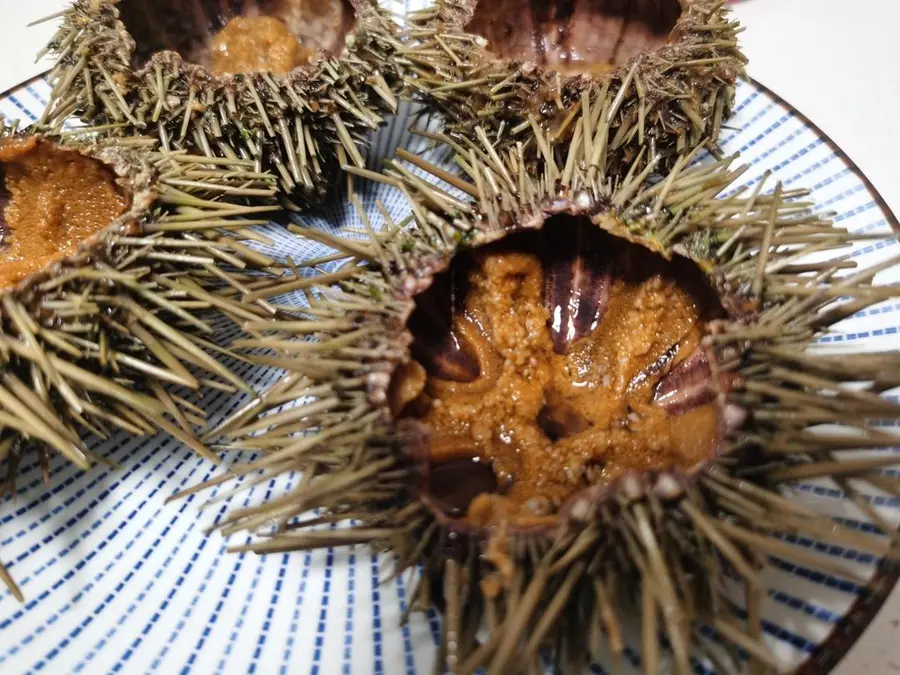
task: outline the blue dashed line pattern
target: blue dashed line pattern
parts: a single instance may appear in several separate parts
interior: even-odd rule
[[[226,548],[246,542],[207,532],[232,507],[250,506],[289,490],[298,477],[286,476],[200,509],[221,488],[166,504],[166,498],[220,471],[175,441],[161,438],[129,440],[114,438],[96,447],[122,469],[100,466],[83,475],[62,460],[52,462],[50,487],[43,486],[39,464],[29,459],[21,469],[16,498],[0,502],[0,552],[28,598],[21,607],[6,590],[0,591],[0,670],[6,675],[30,673],[263,673],[325,675],[422,675],[430,671],[441,629],[441,616],[433,610],[402,627],[397,624],[408,603],[415,576],[403,575],[384,583],[389,561],[364,549],[319,551],[265,556],[226,553]],[[735,114],[723,136],[725,154],[740,151],[748,167],[740,186],[753,188],[767,168],[789,188],[810,187],[819,211],[831,213],[839,225],[862,235],[888,232],[890,218],[854,171],[792,111],[749,82],[738,87]],[[798,663],[811,652],[864,589],[854,582],[808,569],[788,559],[773,558],[768,573],[775,586],[766,609],[764,628],[771,646],[786,663]],[[900,302],[884,302],[849,317],[820,339],[822,348],[896,347],[900,321]],[[792,486],[799,498],[809,500],[849,528],[872,531],[865,517],[835,486],[811,482]],[[0,115],[29,124],[39,118],[51,87],[40,77],[0,99]],[[783,538],[794,547],[842,564],[865,578],[872,573],[879,559],[869,553],[796,537]],[[373,141],[366,163],[372,169],[398,145],[410,147],[405,118],[394,119]],[[845,255],[864,267],[898,254],[897,241],[868,239],[848,248]],[[300,219],[314,226],[362,225],[347,204],[336,204],[323,214],[303,214]],[[893,524],[900,522],[900,499],[859,485],[867,500]],[[277,228],[267,228],[279,257],[306,258],[322,252],[311,244],[300,249]],[[395,193],[375,188],[363,193],[367,205],[380,198],[396,222],[406,215],[405,203]],[[229,393],[213,392],[202,403],[221,417],[242,403]],[[640,643],[627,632],[626,669],[640,666]],[[260,388],[273,376],[244,369],[240,374]],[[611,663],[600,663],[591,672],[616,672]],[[401,13],[407,8],[402,0],[393,0],[392,8]],[[886,272],[880,280],[898,282],[897,272]],[[710,673],[709,664],[696,663],[697,673]]]
[[[348,557],[347,566],[348,581],[347,590],[347,604],[346,617],[344,627],[344,636],[341,669],[342,675],[352,675],[353,669],[353,648],[355,596],[357,592],[356,585],[356,550],[351,550]]]
[[[311,675],[320,675],[322,671],[322,663],[326,637],[326,625],[331,597],[334,569],[334,551],[331,547],[326,552],[323,587],[321,594],[319,615],[316,625],[312,667],[310,671]]]
[[[401,627],[403,637],[404,653],[404,663],[406,675],[416,675],[416,671],[414,651],[411,636],[411,628],[408,622]],[[406,587],[403,575],[398,575],[395,580],[394,584],[396,589],[397,599],[401,613],[405,613],[408,608],[408,603]]]

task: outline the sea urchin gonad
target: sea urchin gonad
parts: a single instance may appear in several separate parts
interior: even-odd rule
[[[716,454],[725,428],[706,354],[701,346],[708,322],[723,313],[701,273],[684,259],[668,261],[640,246],[614,237],[593,226],[588,218],[560,215],[549,218],[539,230],[518,233],[454,257],[449,269],[436,275],[429,289],[415,297],[416,307],[408,323],[412,336],[411,359],[394,374],[389,395],[392,414],[399,419],[419,419],[428,430],[428,473],[422,496],[449,525],[463,529],[508,523],[511,527],[551,525],[576,494],[588,488],[600,489],[631,473],[657,473],[675,469],[689,472]]]
[[[721,0],[555,0],[534,2],[525,0],[439,0],[435,5],[410,16],[413,38],[407,54],[413,62],[407,72],[409,85],[427,104],[445,114],[448,132],[455,137],[470,137],[483,125],[489,137],[503,146],[532,139],[531,123],[544,127],[557,139],[578,129],[571,123],[584,96],[593,100],[592,127],[601,121],[611,133],[607,149],[609,168],[624,173],[639,150],[646,147],[663,156],[661,165],[702,143],[715,142],[732,106],[735,82],[746,62],[736,43],[740,26],[729,18],[729,9]]]
[[[258,168],[276,172],[283,189],[302,200],[318,200],[327,191],[330,172],[339,161],[363,166],[358,146],[398,105],[393,91],[399,60],[390,58],[399,45],[393,19],[372,0],[246,0],[241,2],[117,0],[77,0],[62,16],[62,25],[48,48],[58,59],[51,75],[54,86],[42,122],[58,127],[74,115],[109,134],[147,134],[157,136],[163,148],[184,148],[214,157],[253,159]]]
[[[274,177],[255,173],[249,160],[227,160],[209,168],[207,158],[155,151],[152,143],[140,142],[144,152],[79,140],[22,133],[0,127],[0,453],[6,465],[7,483],[0,492],[12,491],[20,458],[35,451],[48,477],[50,456],[54,451],[85,470],[99,460],[90,448],[92,439],[107,438],[116,430],[143,437],[163,431],[215,462],[215,455],[200,439],[206,422],[201,396],[212,389],[253,394],[253,389],[224,362],[240,358],[216,342],[217,314],[241,322],[276,311],[264,303],[245,301],[243,293],[268,277],[275,260],[244,243],[252,235],[245,230],[260,214],[276,209]],[[259,201],[251,207],[241,203],[247,196]]]
[[[855,531],[782,493],[797,477],[853,475],[896,490],[876,469],[898,463],[896,454],[868,455],[857,452],[898,444],[879,424],[900,419],[900,405],[880,395],[896,384],[900,355],[808,353],[810,342],[843,316],[900,293],[900,287],[873,282],[895,259],[862,271],[829,252],[859,238],[811,211],[802,191],[761,183],[737,189],[733,159],[698,161],[697,151],[679,157],[671,170],[655,173],[656,156],[622,178],[578,161],[586,154],[580,142],[558,142],[537,128],[541,159],[530,165],[521,146],[502,154],[489,144],[464,146],[444,136],[424,132],[456,151],[459,174],[432,164],[425,157],[402,150],[380,178],[409,197],[410,218],[395,223],[384,208],[368,211],[357,203],[369,240],[296,230],[333,247],[344,262],[322,276],[301,276],[308,304],[292,317],[252,323],[257,334],[241,346],[274,351],[265,357],[290,372],[219,428],[225,441],[262,452],[258,460],[231,467],[249,486],[292,471],[303,471],[303,481],[281,497],[231,513],[218,524],[224,534],[248,530],[258,538],[233,550],[276,552],[367,542],[397,554],[397,574],[409,569],[417,579],[413,608],[440,607],[444,619],[436,668],[458,674],[539,673],[548,655],[559,672],[583,673],[592,659],[623,659],[626,631],[641,632],[643,672],[693,673],[692,659],[709,660],[715,672],[735,672],[747,661],[753,673],[780,667],[761,637],[768,554],[863,583],[853,569],[792,542],[805,534],[882,556],[893,555],[888,526],[875,520],[883,535]],[[602,134],[586,117],[574,120],[590,139]]]

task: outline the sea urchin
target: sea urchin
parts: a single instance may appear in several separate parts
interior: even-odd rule
[[[406,71],[408,84],[430,107],[445,113],[448,135],[470,138],[477,128],[484,127],[488,136],[502,147],[531,139],[531,123],[547,128],[554,139],[575,131],[572,121],[585,96],[593,101],[592,129],[600,120],[610,133],[610,145],[605,149],[611,171],[624,173],[642,147],[660,155],[660,167],[702,143],[715,142],[733,103],[735,81],[746,62],[736,43],[740,26],[729,18],[725,1],[717,0],[556,0],[548,2],[455,0],[439,0],[434,6],[412,14],[408,57],[413,63]]]
[[[284,190],[304,200],[317,200],[325,194],[330,172],[338,160],[363,165],[357,145],[397,107],[393,89],[399,61],[390,57],[398,47],[394,20],[371,0],[249,0],[243,2],[114,0],[78,0],[62,15],[62,25],[48,48],[58,59],[51,75],[54,86],[42,122],[58,127],[75,115],[108,133],[156,135],[164,149],[185,148],[217,158],[241,157],[277,174]]]
[[[253,389],[222,362],[235,356],[216,342],[212,325],[215,311],[238,321],[272,315],[266,303],[244,301],[242,293],[266,278],[275,261],[243,242],[253,235],[245,230],[261,214],[275,209],[275,177],[254,173],[252,161],[223,159],[210,166],[209,159],[153,150],[154,141],[137,143],[144,152],[64,138],[19,133],[7,127],[0,128],[0,184],[3,210],[0,222],[0,461],[6,460],[8,489],[12,492],[19,458],[36,451],[48,477],[50,455],[56,451],[83,469],[97,461],[88,440],[108,437],[114,429],[141,436],[165,431],[212,461],[216,457],[199,438],[198,430],[207,424],[198,396],[209,389],[253,393]],[[248,196],[260,201],[255,207],[241,204]]]
[[[859,238],[811,212],[801,190],[730,189],[743,169],[731,169],[732,159],[695,163],[697,151],[681,156],[670,171],[655,174],[656,156],[621,179],[584,164],[581,142],[559,143],[537,129],[541,159],[527,172],[521,146],[501,156],[491,145],[463,147],[448,138],[430,135],[456,149],[460,176],[404,151],[381,178],[410,197],[412,218],[375,234],[369,215],[359,209],[371,240],[330,240],[347,263],[305,287],[310,305],[291,319],[252,323],[267,335],[244,342],[282,352],[275,360],[292,372],[222,427],[223,435],[264,451],[260,459],[233,469],[254,482],[302,469],[301,484],[277,500],[231,513],[220,526],[225,534],[248,529],[260,538],[235,550],[274,552],[367,542],[398,554],[398,572],[423,566],[413,603],[422,610],[436,603],[445,614],[437,668],[457,673],[536,673],[548,651],[562,672],[582,672],[591,659],[623,657],[624,633],[636,624],[642,635],[642,669],[653,675],[670,652],[675,673],[692,673],[692,658],[710,659],[718,672],[732,672],[745,660],[756,673],[780,665],[762,641],[761,614],[766,592],[760,571],[770,553],[853,580],[854,571],[783,539],[781,535],[814,535],[880,555],[892,554],[890,539],[851,530],[781,494],[785,483],[798,477],[835,476],[853,497],[851,477],[896,489],[877,469],[897,462],[897,456],[835,453],[897,445],[897,437],[878,428],[879,421],[900,419],[900,406],[879,394],[899,383],[897,354],[829,355],[807,351],[813,339],[849,313],[900,294],[900,287],[873,284],[876,274],[895,260],[861,271],[827,253]],[[722,649],[711,636],[735,647]]]

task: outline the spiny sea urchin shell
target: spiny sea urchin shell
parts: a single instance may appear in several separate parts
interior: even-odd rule
[[[408,83],[429,105],[445,114],[449,135],[469,137],[481,126],[495,143],[527,142],[532,135],[531,123],[549,129],[551,139],[579,130],[571,123],[584,97],[591,99],[590,128],[607,125],[610,143],[604,150],[611,171],[625,172],[634,157],[643,147],[663,156],[661,166],[701,143],[715,142],[732,106],[735,82],[746,62],[736,43],[739,26],[722,0],[556,0],[552,2],[453,0],[439,0],[434,6],[411,15]]]
[[[532,175],[524,171],[521,147],[501,159],[490,145],[458,152],[459,176],[406,153],[412,169],[395,162],[383,178],[409,195],[413,222],[392,223],[369,241],[330,239],[347,261],[314,287],[308,279],[309,306],[289,321],[254,322],[253,328],[270,334],[244,343],[282,353],[273,359],[292,372],[223,425],[222,433],[266,454],[235,470],[255,483],[285,472],[303,470],[302,484],[277,500],[232,513],[220,526],[225,534],[248,529],[260,538],[236,549],[275,552],[368,542],[399,555],[398,573],[422,565],[424,571],[414,595],[418,609],[436,604],[445,612],[438,667],[457,673],[541,672],[541,657],[549,651],[560,672],[582,672],[593,657],[622,658],[624,630],[641,630],[643,672],[656,674],[670,653],[674,672],[692,673],[692,658],[709,659],[716,672],[733,672],[745,660],[756,673],[780,667],[762,641],[763,568],[770,553],[853,580],[854,571],[781,537],[807,534],[884,556],[895,554],[889,538],[851,530],[782,494],[786,484],[799,477],[833,476],[854,496],[850,477],[897,489],[876,470],[898,462],[895,454],[867,456],[865,450],[896,445],[897,437],[877,427],[900,418],[900,405],[880,395],[897,384],[898,354],[831,354],[807,350],[814,338],[843,317],[900,292],[872,281],[895,260],[858,272],[826,252],[859,238],[811,212],[802,190],[734,190],[733,159],[694,164],[695,152],[679,158],[671,171],[654,176],[654,161],[622,178],[579,166],[580,143],[557,144],[544,133],[535,144],[546,150]],[[571,389],[548,389],[540,369],[571,357],[567,378],[627,402],[603,429],[595,413],[602,399],[581,406]],[[641,366],[631,373],[610,360],[584,359],[585,348],[602,355],[611,319],[620,325],[612,355]],[[536,459],[537,469],[510,462],[502,443]],[[493,291],[487,278],[506,269]],[[529,446],[525,431],[550,450]],[[530,416],[529,426],[504,422]],[[499,245],[510,259],[493,258]],[[527,385],[542,382],[535,398]],[[514,331],[497,328],[514,319]],[[517,376],[523,385],[503,388]],[[562,476],[568,490],[555,492]],[[711,636],[737,648],[723,649]],[[586,457],[571,452],[578,442]]]
[[[49,456],[55,451],[85,470],[98,459],[90,449],[89,439],[106,438],[115,430],[141,436],[164,431],[215,462],[215,455],[200,439],[200,429],[208,424],[198,396],[213,389],[253,393],[253,389],[221,361],[235,356],[218,344],[212,324],[214,311],[241,322],[270,314],[266,303],[243,301],[241,294],[266,277],[273,260],[244,243],[253,235],[244,230],[262,213],[276,209],[274,176],[256,174],[248,160],[221,160],[212,165],[207,158],[153,150],[154,142],[131,142],[142,150],[22,133],[5,126],[0,129],[0,173],[3,214],[0,220],[0,460],[7,462],[7,488],[12,492],[19,459],[28,452],[38,452],[47,476]],[[241,205],[247,196],[259,201],[254,207]]]
[[[218,158],[241,157],[277,174],[283,189],[304,200],[318,200],[326,191],[330,171],[339,161],[363,166],[358,144],[397,107],[394,89],[398,60],[391,58],[398,46],[394,20],[372,0],[246,0],[239,2],[151,2],[144,0],[77,0],[62,16],[62,25],[48,48],[58,59],[50,77],[55,84],[42,122],[59,127],[73,114],[110,134],[148,134],[158,137],[163,148],[184,148]]]

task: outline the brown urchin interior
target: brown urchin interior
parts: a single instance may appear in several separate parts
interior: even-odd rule
[[[135,68],[142,67],[157,51],[170,50],[179,53],[185,60],[202,66],[216,73],[242,73],[266,71],[282,74],[306,63],[320,48],[334,54],[342,54],[347,34],[353,29],[356,19],[352,5],[345,0],[124,0],[119,4],[120,18],[136,42]]]
[[[429,289],[418,297],[408,326],[413,336],[412,360],[398,371],[391,390],[391,406],[399,417],[417,417],[429,427],[430,472],[425,492],[444,513],[483,526],[503,517],[522,524],[551,517],[571,497],[587,487],[609,483],[628,473],[689,469],[710,458],[716,450],[720,425],[705,352],[699,348],[708,321],[721,315],[721,306],[699,268],[684,258],[669,261],[643,247],[608,234],[583,217],[552,216],[540,230],[518,232],[492,244],[456,255],[449,270],[438,275]]]
[[[623,63],[642,52],[653,51],[665,44],[681,13],[680,0],[530,0],[479,0],[466,30],[488,39],[488,49],[499,57],[535,63],[543,67],[567,73],[601,73]]]
[[[75,253],[83,242],[108,226],[129,208],[131,199],[116,183],[112,170],[100,161],[33,137],[0,139],[0,209],[0,291],[9,288],[60,259]]]

